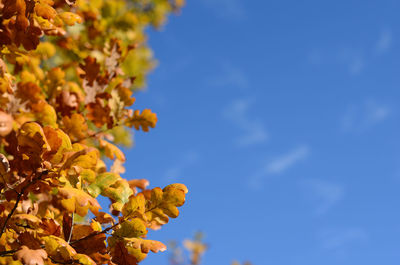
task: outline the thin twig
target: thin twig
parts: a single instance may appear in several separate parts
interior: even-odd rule
[[[82,241],[93,237],[104,233],[104,234],[111,230],[120,224],[121,223],[117,223],[101,231],[90,234],[87,236],[77,240],[70,242],[70,244],[71,246],[77,243]],[[0,252],[0,257],[7,256],[14,253],[18,251],[19,250],[10,250],[8,251],[4,251]],[[43,248],[46,246],[42,245],[41,244],[41,248]],[[52,259],[53,262],[59,263],[61,262],[57,261],[53,261]],[[67,262],[68,263],[60,263],[62,264],[71,264]]]
[[[42,177],[43,173],[42,171],[39,176],[36,178],[27,183],[23,188],[22,186],[21,192],[18,193],[16,201],[14,206],[11,211],[8,215],[1,229],[0,236],[0,238],[5,231],[7,226],[8,221],[9,221],[16,210],[21,199],[24,194],[26,189],[31,185],[33,184]]]
[[[72,237],[73,230],[74,220],[74,214],[73,212],[71,217],[72,219],[71,229],[69,235],[68,241],[67,241],[69,245]]]
[[[121,126],[121,124],[120,123],[116,123],[111,129],[108,128],[104,130],[100,130],[96,132],[94,132],[78,139],[74,141],[71,142],[74,143],[78,143],[84,140],[90,139],[91,138],[95,138],[100,135],[106,133],[106,132],[111,130],[113,128]]]
[[[1,257],[8,256],[15,253],[17,250],[11,250],[7,251],[4,251],[0,252],[0,255]]]
[[[85,240],[96,236],[104,233],[104,234],[106,233],[120,224],[119,222],[115,224],[114,225],[107,228],[101,231],[96,232],[92,233],[87,236],[77,240],[71,242],[70,245],[73,245],[77,243]]]

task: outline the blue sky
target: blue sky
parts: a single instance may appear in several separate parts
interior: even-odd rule
[[[157,128],[148,133],[136,133],[136,146],[128,151],[127,178],[148,178],[154,187],[176,182],[186,183],[190,192],[178,219],[172,221],[161,230],[151,233],[151,237],[165,242],[189,238],[198,230],[204,231],[209,248],[202,263],[208,265],[230,264],[232,260],[250,260],[256,265],[312,265],[397,264],[400,259],[400,119],[399,115],[400,83],[400,1],[333,1],[189,0],[181,15],[172,17],[162,32],[150,32],[150,42],[160,63],[149,79],[148,91],[137,94],[136,108],[152,108],[159,116]],[[150,255],[143,264],[167,264],[168,253]]]

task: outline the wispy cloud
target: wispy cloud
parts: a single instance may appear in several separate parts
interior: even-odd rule
[[[308,156],[310,151],[308,146],[300,146],[283,155],[279,157],[267,164],[265,168],[265,172],[269,174],[276,174],[281,173],[285,171]]]
[[[298,163],[305,159],[309,156],[310,152],[310,148],[306,145],[301,145],[291,150],[287,153],[279,156],[274,159],[267,161],[265,165],[249,179],[249,186],[254,189],[258,189],[262,187],[262,183],[264,179],[270,177],[274,175],[281,174],[293,167]]]
[[[348,69],[350,74],[353,75],[357,75],[361,73],[364,70],[365,66],[365,61],[363,57],[359,56],[355,56],[349,60],[348,65]]]
[[[165,178],[164,176],[165,181],[175,181],[184,177],[184,174],[187,169],[196,164],[199,160],[199,155],[197,152],[191,151],[181,156],[177,163],[172,166],[171,167],[166,169]]]
[[[243,70],[237,67],[230,63],[226,62],[222,64],[220,72],[215,76],[213,76],[207,80],[208,84],[212,86],[219,87],[237,88],[244,89],[248,88],[249,84],[247,77]]]
[[[318,233],[318,237],[320,240],[322,248],[329,250],[343,250],[351,244],[355,242],[365,241],[368,237],[367,233],[363,229],[358,227],[353,227],[355,228],[327,229],[322,230]]]
[[[235,124],[244,134],[240,138],[236,139],[236,144],[241,147],[244,147],[265,142],[268,138],[268,134],[263,123],[259,120],[250,118],[248,113],[251,105],[252,104],[250,100],[242,100],[237,100],[231,103],[228,107],[223,110],[223,116],[228,120]]]
[[[311,191],[312,196],[316,197],[317,201],[317,206],[315,210],[315,215],[321,215],[326,213],[339,202],[343,199],[345,194],[345,190],[343,186],[339,184],[330,182],[324,180],[316,179],[310,179],[305,182],[305,185],[308,192]]]
[[[393,42],[393,36],[391,31],[387,29],[386,29],[382,31],[376,44],[376,51],[378,54],[382,54],[385,53],[390,50],[391,47]]]
[[[215,14],[219,17],[227,19],[241,19],[245,17],[245,11],[244,6],[242,0],[202,0],[203,3],[208,7],[212,9]]]
[[[319,49],[315,48],[309,53],[307,57],[307,61],[311,64],[319,67],[329,65],[333,65],[340,68],[346,72],[351,75],[357,75],[361,74],[366,67],[369,57],[364,54],[361,49],[354,49],[350,47],[346,46],[340,49],[325,50],[320,48]]]
[[[356,49],[349,47],[345,47],[338,51],[338,55],[337,58],[339,60],[338,63],[342,64],[347,71],[350,75],[357,75],[361,74],[364,69],[365,69],[367,62],[366,58],[364,54],[361,49]]]
[[[341,121],[341,126],[344,131],[349,132],[361,132],[366,130],[386,120],[390,115],[391,111],[390,107],[384,104],[380,104],[374,101],[370,100],[363,103],[364,104],[355,105],[351,105],[346,112],[343,117]]]
[[[356,76],[362,73],[367,67],[373,63],[377,56],[387,53],[392,48],[394,41],[393,32],[389,29],[383,29],[379,34],[375,40],[361,45],[355,46],[351,43],[337,43],[338,47],[334,48],[325,49],[322,47],[314,47],[308,55],[307,61],[311,64],[316,66],[329,65],[335,65],[340,67],[351,75]]]

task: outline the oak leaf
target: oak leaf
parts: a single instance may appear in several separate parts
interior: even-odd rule
[[[131,196],[128,201],[124,206],[122,210],[122,213],[125,218],[140,216],[144,214],[146,209],[146,201],[144,196],[141,192],[135,196]]]
[[[108,128],[111,128],[113,124],[113,120],[111,116],[111,110],[109,106],[103,106],[99,100],[96,100],[96,102],[89,103],[86,107],[88,111],[86,117],[91,120],[96,127],[100,128],[104,125],[107,125]]]
[[[98,196],[106,189],[113,185],[115,183],[121,178],[119,175],[107,172],[97,175],[95,182],[92,183],[87,189],[90,195],[91,195],[96,198]]]
[[[110,224],[108,223],[114,224],[115,220],[114,219],[110,214],[102,212],[101,212],[97,213],[97,214],[95,218],[95,220],[102,224]]]
[[[24,160],[29,159],[36,163],[41,162],[41,155],[46,151],[50,151],[50,148],[42,128],[38,123],[32,122],[27,122],[22,125],[17,136],[18,144],[19,151],[20,151]]]
[[[143,131],[147,132],[149,131],[149,127],[154,128],[156,125],[157,121],[157,117],[155,113],[152,113],[150,109],[146,109],[141,112],[139,110],[135,110],[132,117],[131,117],[127,120],[125,124],[130,127],[135,127],[136,130],[140,130],[141,127]]]
[[[77,253],[74,248],[73,248],[64,240],[58,237],[51,235],[52,236],[47,236],[42,238],[45,244],[45,249],[48,255],[55,259],[56,260],[64,260],[68,261],[72,259],[72,257],[76,255]]]
[[[131,190],[128,183],[125,179],[120,178],[122,179],[117,180],[114,184],[107,188],[102,192],[102,195],[107,197],[111,199],[113,202],[111,206],[112,210],[114,210],[120,212],[125,204],[129,201],[129,197],[133,194],[132,188]]]
[[[82,23],[82,18],[77,14],[70,12],[64,12],[59,14],[58,14],[61,19],[69,26],[72,26],[76,24],[77,23]]]
[[[117,159],[121,161],[125,161],[126,159],[124,154],[118,147],[111,143],[107,141],[100,139],[99,141],[101,148],[102,146],[105,150],[105,155],[109,158],[113,160],[116,158]]]
[[[97,212],[101,208],[97,200],[82,190],[70,187],[59,188],[59,194],[65,198],[62,202],[63,206],[70,212],[74,212],[76,211],[79,215],[84,216],[86,215],[89,208],[93,213]]]
[[[135,219],[124,221],[120,226],[114,233],[116,236],[121,237],[127,238],[140,237],[145,236],[147,233],[146,225],[145,224],[142,220],[135,218]]]
[[[71,115],[71,117],[67,116],[63,116],[62,120],[63,122],[64,127],[63,128],[66,133],[71,137],[72,141],[78,141],[85,138],[87,134],[88,127],[84,117],[80,114],[79,113],[75,113]]]
[[[43,1],[36,4],[34,10],[37,15],[46,19],[53,19],[56,17],[57,13],[55,9]]]
[[[125,240],[129,242],[128,244],[134,248],[136,249],[140,249],[142,253],[148,253],[151,251],[154,253],[163,252],[167,249],[165,245],[162,243],[158,241],[152,240],[147,240],[140,238],[130,238]]]
[[[32,250],[25,246],[22,246],[20,250],[19,250],[14,254],[14,258],[19,260],[25,265],[44,265],[44,260],[48,259],[47,258],[47,254],[45,250],[41,249]]]
[[[138,264],[138,261],[136,257],[130,253],[128,251],[123,241],[117,241],[116,243],[112,244],[111,249],[111,251],[112,261],[119,265],[134,265]]]
[[[130,186],[133,190],[133,188],[138,188],[143,190],[147,188],[149,185],[150,184],[148,180],[146,179],[132,179],[134,180],[129,180],[128,182]]]
[[[85,73],[80,76],[88,81],[88,86],[93,86],[93,83],[99,74],[100,72],[100,65],[95,58],[89,56],[84,59],[84,64],[80,64],[80,66],[84,72]],[[87,95],[91,98],[93,97],[93,93],[92,91],[86,91]],[[95,94],[94,94],[95,97],[97,95]]]
[[[54,219],[44,218],[43,218],[41,223],[39,227],[43,229],[43,234],[45,235],[49,235],[60,236],[61,234],[61,227]]]

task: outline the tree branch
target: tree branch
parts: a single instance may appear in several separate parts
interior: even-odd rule
[[[44,173],[44,172],[48,172],[46,171],[42,172],[41,172],[39,176],[36,178],[27,183],[23,188],[22,186],[21,192],[16,192],[18,193],[16,201],[14,206],[11,211],[8,215],[1,229],[0,234],[0,238],[5,231],[7,226],[8,221],[9,221],[16,210],[21,199],[24,194],[26,189],[40,179]]]
[[[0,252],[0,256],[2,257],[6,256],[10,256],[10,255],[15,253],[17,250],[11,250],[7,251],[4,251]]]
[[[106,233],[114,228],[120,224],[119,222],[101,231],[96,232],[92,233],[87,236],[71,242],[70,245],[73,245],[77,243],[85,240],[96,236],[102,234]]]

